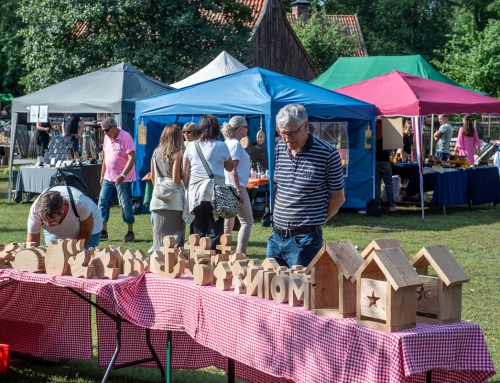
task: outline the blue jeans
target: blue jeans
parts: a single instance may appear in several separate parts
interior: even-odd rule
[[[434,153],[436,154],[436,158],[440,158],[443,162],[447,161],[449,159],[450,153],[438,152]]]
[[[395,207],[392,179],[392,167],[390,162],[386,161],[376,161],[376,173],[375,196],[375,200],[379,207],[381,204],[381,198],[380,200],[381,192],[381,183],[383,179],[385,187],[388,202],[391,207]]]
[[[90,238],[86,244],[85,249],[93,248],[97,247],[100,241],[101,233],[99,232],[100,233],[93,234]],[[57,241],[58,237],[44,230],[44,236],[46,245],[48,246],[50,240],[51,241]]]
[[[110,207],[113,202],[118,194],[119,201],[122,211],[122,221],[128,224],[133,224],[135,221],[132,203],[132,182],[124,182],[118,186],[113,182],[104,179],[101,188],[98,205],[102,215],[103,221],[109,222]]]
[[[273,232],[272,233],[268,240],[266,255],[266,258],[275,258],[280,265],[291,267],[295,265],[300,265],[307,267],[314,257],[315,257],[322,247],[322,231],[303,234],[290,237],[284,238]]]

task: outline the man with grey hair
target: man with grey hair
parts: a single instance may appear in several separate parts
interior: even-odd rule
[[[130,134],[117,127],[116,121],[112,118],[105,118],[101,123],[102,130],[104,134],[103,148],[104,156],[101,173],[101,189],[98,206],[101,211],[103,220],[103,224],[101,240],[108,240],[107,224],[109,219],[110,207],[118,194],[119,201],[122,211],[122,219],[128,226],[127,233],[122,242],[130,242],[134,240],[135,236],[133,231],[134,217],[132,202],[132,182],[136,180],[135,165],[135,144]]]
[[[335,147],[310,133],[307,113],[303,105],[291,104],[282,108],[276,117],[277,131],[282,138],[276,146],[276,153],[274,175],[274,184],[273,231],[268,241],[266,258],[275,258],[282,266],[302,265],[306,267],[322,247],[322,226],[337,213],[344,200],[344,177],[339,153]]]

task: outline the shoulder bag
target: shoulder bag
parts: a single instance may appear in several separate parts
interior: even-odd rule
[[[153,195],[160,200],[167,203],[173,200],[176,195],[178,191],[178,186],[172,182],[174,181],[167,177],[159,177],[158,167],[156,162],[157,160],[155,156],[153,158],[155,174],[155,181],[153,191]]]
[[[233,186],[219,185],[214,185],[214,194],[213,199],[215,207],[214,208],[214,212],[220,217],[228,219],[229,218],[233,218],[239,214],[240,199],[235,188]],[[199,145],[199,141],[195,141],[196,150],[205,168],[210,179],[214,179],[214,176],[203,154]]]

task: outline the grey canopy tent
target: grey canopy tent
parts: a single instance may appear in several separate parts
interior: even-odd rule
[[[111,67],[70,79],[27,95],[13,99],[12,106],[9,177],[8,201],[11,202],[13,154],[16,137],[18,113],[28,113],[31,105],[48,105],[48,113],[114,113],[118,125],[133,135],[134,125],[135,101],[168,91],[173,88],[146,75],[142,72],[126,63],[121,63]]]

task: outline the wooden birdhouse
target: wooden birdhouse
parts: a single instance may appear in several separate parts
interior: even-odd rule
[[[414,288],[423,286],[422,281],[407,258],[406,254],[399,247],[390,249],[373,250],[353,277],[357,286],[357,295],[356,316],[358,325],[388,332],[393,332],[416,327],[416,313],[417,299]]]
[[[449,250],[443,245],[423,247],[410,261],[425,284],[417,290],[417,321],[433,324],[453,323],[461,320],[462,284],[471,280],[455,259]],[[437,277],[428,275],[429,266],[432,266],[438,276]]]
[[[376,239],[371,242],[363,251],[361,254],[362,258],[365,259],[374,251],[372,250],[378,250],[392,248],[400,248],[407,257],[408,258],[409,258],[407,254],[399,243],[395,238],[386,238],[382,239]]]
[[[363,259],[350,240],[334,242],[325,244],[308,266],[305,271],[305,275],[311,274],[311,310],[316,314],[333,317],[354,317],[356,314],[356,285],[350,279],[363,263]]]

